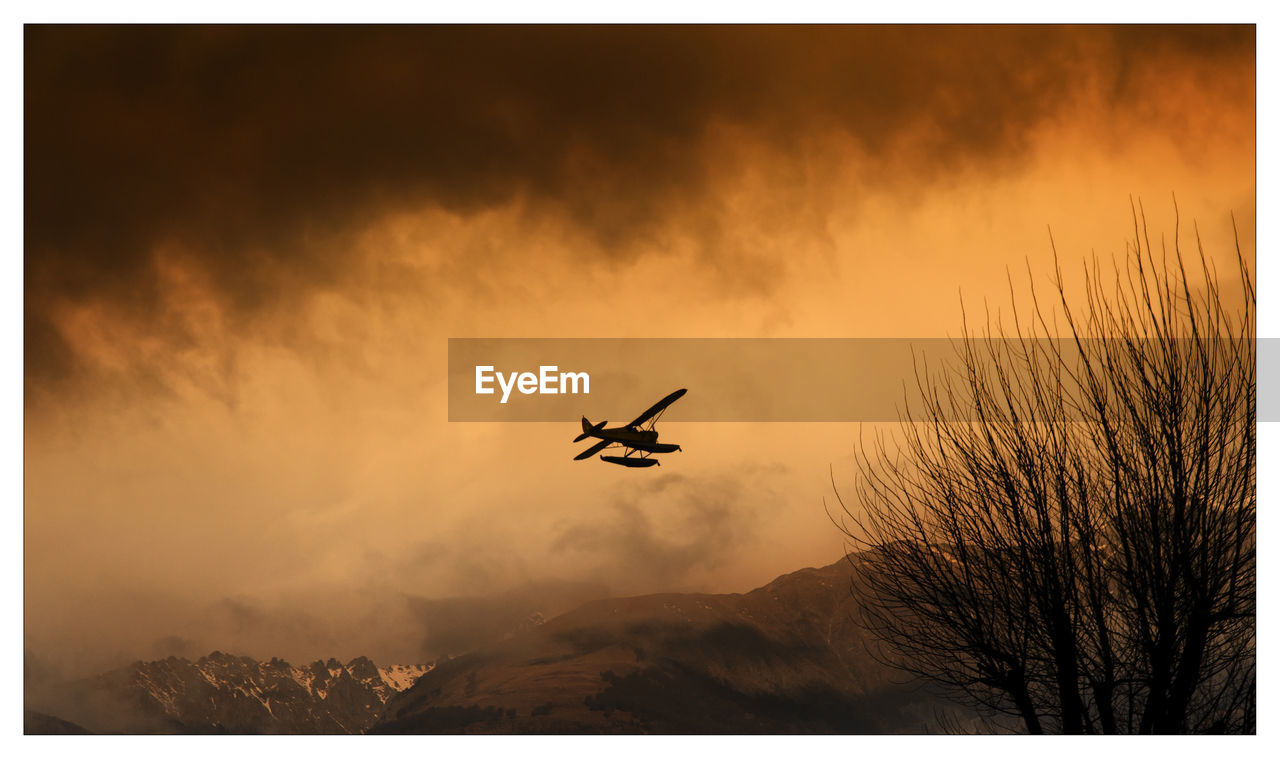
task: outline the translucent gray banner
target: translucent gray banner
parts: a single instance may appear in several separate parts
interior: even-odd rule
[[[514,339],[450,338],[449,343],[448,420],[458,422],[570,422],[586,416],[593,422],[625,423],[674,390],[687,387],[690,392],[669,408],[663,420],[695,422],[891,422],[901,420],[904,408],[922,409],[917,373],[925,370],[936,377],[945,369],[958,378],[960,341],[946,338],[905,339],[823,338],[806,339],[662,338],[624,339]],[[978,339],[967,344],[989,364],[991,355],[1028,350],[1028,343]],[[1031,343],[1031,351],[1070,357],[1077,350],[1073,340],[1042,340]],[[1258,363],[1280,369],[1280,353],[1268,348]],[[1280,420],[1280,406],[1271,399],[1262,420]],[[1272,369],[1264,369],[1264,379],[1278,376]],[[952,419],[965,417],[963,406]]]

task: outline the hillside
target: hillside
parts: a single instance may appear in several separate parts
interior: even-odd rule
[[[817,732],[877,733],[926,731],[935,725],[937,711],[945,707],[933,694],[903,683],[869,657],[862,632],[852,618],[851,564],[843,560],[821,569],[802,569],[746,594],[665,594],[594,601],[515,637],[441,664],[388,702],[383,720],[372,731],[388,733],[475,732],[662,732],[666,733]]]

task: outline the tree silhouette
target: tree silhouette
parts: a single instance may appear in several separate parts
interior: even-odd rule
[[[1244,303],[1230,306],[1196,232],[1196,253],[1184,255],[1176,225],[1172,247],[1154,254],[1141,208],[1134,209],[1134,240],[1122,264],[1085,263],[1082,305],[1073,307],[1055,254],[1053,309],[1043,308],[1033,286],[1029,318],[995,326],[957,341],[957,360],[940,369],[917,369],[924,408],[906,412],[899,432],[859,447],[855,500],[840,497],[837,523],[849,539],[862,620],[878,637],[877,656],[907,672],[944,685],[1003,725],[1014,717],[1027,732],[1104,733],[1255,732],[1255,292],[1237,237],[1235,249]],[[1203,277],[1203,286],[1189,282],[1188,263]]]

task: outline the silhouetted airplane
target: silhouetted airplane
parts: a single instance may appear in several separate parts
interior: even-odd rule
[[[581,419],[583,432],[572,441],[579,442],[589,437],[599,438],[599,442],[576,456],[574,460],[584,460],[609,447],[619,446],[627,450],[622,456],[601,456],[602,461],[628,467],[648,467],[658,465],[659,461],[652,454],[681,451],[680,445],[658,443],[658,434],[655,428],[657,420],[667,408],[686,393],[688,389],[680,389],[663,398],[626,426],[605,429],[605,420],[593,426],[585,416]],[[633,457],[634,452],[640,454]]]

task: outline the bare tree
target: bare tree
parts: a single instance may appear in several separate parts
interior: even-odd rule
[[[1232,307],[1196,233],[1196,252],[1185,256],[1176,226],[1171,249],[1154,253],[1141,209],[1134,209],[1134,241],[1124,260],[1105,270],[1096,258],[1084,265],[1084,294],[1073,308],[1059,265],[1055,265],[1053,308],[1043,307],[1033,288],[1029,316],[972,336],[967,325],[954,363],[916,372],[924,409],[906,413],[900,432],[860,447],[855,499],[839,499],[839,525],[849,538],[863,620],[880,639],[882,656],[893,666],[948,687],[994,717],[1016,718],[1027,732],[1108,733],[1254,732],[1255,728],[1255,297],[1250,270],[1235,242],[1244,304]],[[1204,281],[1193,287],[1187,274],[1189,261]]]

